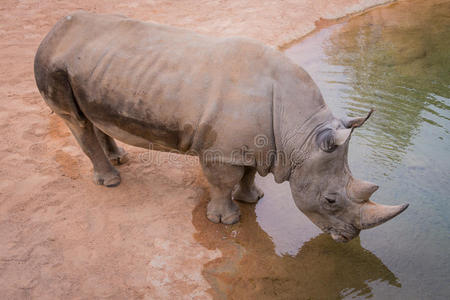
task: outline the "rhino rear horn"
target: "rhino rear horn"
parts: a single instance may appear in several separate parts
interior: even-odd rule
[[[374,192],[378,190],[379,186],[370,182],[353,178],[352,179],[349,185],[349,190],[351,197],[357,200],[362,201],[367,201]]]
[[[393,218],[403,212],[410,204],[406,204],[394,206],[383,205],[375,203],[371,201],[367,201],[360,209],[360,229],[368,229],[382,224]]]
[[[354,128],[361,127],[369,118],[375,110],[376,109],[372,108],[371,109],[366,117],[352,118],[348,118],[342,121],[345,127],[348,128]]]

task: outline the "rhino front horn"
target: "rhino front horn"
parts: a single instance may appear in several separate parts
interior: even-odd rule
[[[405,210],[410,204],[405,204],[396,206],[392,206],[384,205],[377,204],[371,201],[369,201],[362,205],[360,212],[361,229],[368,229],[382,224],[393,218]]]

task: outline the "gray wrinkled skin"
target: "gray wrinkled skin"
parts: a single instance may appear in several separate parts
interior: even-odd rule
[[[47,104],[63,119],[93,164],[95,183],[111,187],[120,184],[120,174],[112,165],[126,162],[126,152],[115,144],[114,138],[135,146],[163,151],[176,151],[190,155],[198,155],[204,173],[210,184],[211,199],[207,209],[207,218],[215,223],[233,224],[239,220],[239,208],[232,199],[254,203],[264,195],[254,182],[256,172],[263,176],[273,172],[276,182],[289,181],[296,204],[314,223],[338,241],[347,241],[357,236],[360,230],[379,225],[403,211],[407,206],[382,206],[369,201],[369,197],[377,189],[376,185],[354,179],[351,175],[347,162],[347,152],[351,130],[363,124],[366,119],[337,120],[328,109],[318,88],[306,72],[294,64],[281,53],[252,40],[241,38],[212,38],[184,30],[152,23],[145,23],[118,16],[77,12],[59,21],[41,43],[35,58],[35,74],[37,86]]]

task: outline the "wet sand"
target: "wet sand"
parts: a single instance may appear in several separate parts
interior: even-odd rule
[[[121,1],[18,1],[4,0],[0,8],[0,130],[1,145],[0,196],[0,293],[4,299],[37,298],[41,299],[144,298],[192,298],[201,299],[229,295],[238,297],[225,291],[230,287],[214,280],[207,274],[224,257],[240,257],[244,248],[234,242],[223,245],[219,243],[249,231],[245,240],[259,250],[258,240],[263,240],[261,251],[274,246],[256,223],[252,206],[243,207],[243,222],[233,227],[212,224],[206,221],[204,206],[208,197],[206,186],[195,158],[170,156],[125,146],[130,154],[130,162],[119,168],[123,180],[119,187],[111,189],[94,185],[92,178],[92,167],[61,120],[44,104],[35,86],[32,69],[34,54],[40,41],[58,19],[75,10],[82,9],[103,13],[117,13],[143,20],[148,20],[195,30],[207,34],[225,36],[238,35],[252,37],[277,48],[310,32],[321,18],[337,18],[383,2],[378,0],[370,1],[340,0],[331,5],[326,1],[190,1],[133,1],[125,4]],[[270,272],[271,265],[281,273],[287,264],[281,261],[267,261],[264,272]],[[236,274],[243,270],[232,264],[221,266],[219,270],[230,270]],[[254,287],[263,289],[260,281],[255,281]],[[231,284],[241,277],[226,278]],[[291,288],[282,284],[281,289]]]

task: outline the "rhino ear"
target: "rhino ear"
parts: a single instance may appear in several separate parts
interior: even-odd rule
[[[329,128],[327,128],[319,133],[316,140],[318,145],[323,151],[328,152],[333,152],[336,148],[336,147],[345,143],[351,134],[352,130],[353,129],[340,129],[336,130]]]
[[[345,143],[348,139],[352,132],[352,129],[338,129],[335,133],[335,144],[337,145],[341,145]]]
[[[372,108],[371,109],[366,117],[350,118],[346,118],[342,120],[342,122],[346,128],[356,128],[362,126],[369,118],[375,110],[376,109]]]
[[[335,142],[335,136],[334,132],[335,131],[330,128],[328,128],[318,133],[316,140],[317,144],[321,150],[322,150],[326,152],[330,152],[334,151],[336,147]]]

